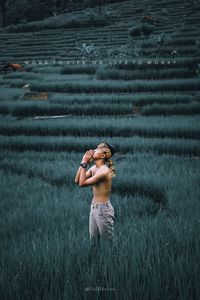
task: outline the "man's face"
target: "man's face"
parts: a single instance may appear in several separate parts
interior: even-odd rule
[[[92,157],[93,159],[97,159],[104,158],[105,157],[105,153],[103,152],[103,148],[99,147],[98,146],[95,150],[94,148],[94,152]]]

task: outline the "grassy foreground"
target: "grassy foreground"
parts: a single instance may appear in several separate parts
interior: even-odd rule
[[[0,57],[0,66],[9,61],[21,63],[25,66],[22,72],[0,73],[0,263],[0,300],[80,300],[85,299],[132,300],[200,300],[199,280],[200,226],[199,210],[200,206],[200,130],[199,126],[200,104],[200,77],[199,12],[198,1],[186,1],[181,4],[177,1],[130,1],[105,6],[106,22],[98,23],[96,17],[88,23],[86,15],[88,11],[73,12],[70,16],[63,15],[36,23],[10,27],[5,31],[0,31],[1,50]],[[117,149],[113,159],[116,166],[117,177],[113,179],[111,202],[115,211],[115,246],[112,252],[103,243],[92,264],[87,263],[90,248],[88,226],[92,189],[75,186],[74,178],[83,153],[105,140]],[[143,24],[142,17],[147,14],[157,18],[157,25]],[[83,65],[72,63],[83,60],[89,62]],[[94,62],[103,59],[104,64]],[[45,60],[57,62],[52,64]]]
[[[198,181],[200,163],[198,159],[193,159],[163,156],[136,154],[118,162],[117,168],[118,176],[114,182],[114,189],[112,200],[116,215],[115,230],[116,248],[114,256],[105,255],[105,251],[100,253],[97,261],[91,266],[87,266],[87,256],[89,249],[88,221],[91,196],[91,189],[83,189],[75,186],[72,179],[82,154],[70,153],[41,153],[36,157],[34,152],[15,153],[7,152],[7,158],[1,153],[1,239],[1,270],[8,275],[1,279],[1,293],[2,299],[27,299],[31,294],[37,299],[86,299],[92,296],[96,299],[99,294],[103,297],[121,299],[136,299],[196,299],[200,292],[197,280],[199,267],[196,261],[200,249],[199,236],[199,201],[200,191]],[[162,186],[167,200],[166,206],[171,212],[160,209],[158,202],[153,201],[151,197],[141,192],[145,189],[145,184],[152,186]],[[125,172],[128,180],[133,183],[139,179],[143,184],[135,193],[133,189],[130,193],[119,192],[116,187],[123,181]],[[110,288],[109,293],[102,290],[96,292],[92,291],[92,287],[97,289]],[[58,178],[66,174],[65,180],[59,182]],[[134,169],[134,178],[131,174]]]

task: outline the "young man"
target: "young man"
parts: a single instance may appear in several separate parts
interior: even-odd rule
[[[96,149],[93,150],[91,149],[85,153],[83,157],[75,178],[75,181],[80,187],[93,186],[93,196],[90,210],[89,225],[89,231],[92,248],[98,244],[100,237],[109,241],[112,243],[113,242],[114,228],[114,209],[110,201],[110,197],[112,182],[112,177],[115,176],[115,169],[113,164],[111,158],[114,153],[114,148],[105,142],[98,145]],[[96,163],[86,172],[87,166],[91,159]],[[105,164],[108,163],[108,166]]]

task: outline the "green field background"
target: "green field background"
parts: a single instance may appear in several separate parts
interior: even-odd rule
[[[156,1],[152,3],[144,1],[126,1],[110,5],[109,24],[104,27],[93,26],[81,28],[79,14],[84,18],[86,12],[75,12],[69,15],[69,24],[62,28],[65,16],[60,16],[60,24],[48,19],[40,22],[11,27],[0,33],[0,62],[13,61],[24,65],[22,72],[0,73],[0,260],[0,299],[4,300],[73,300],[91,299],[144,300],[200,300],[199,278],[200,274],[200,126],[200,95],[199,8],[198,3],[181,4],[177,1]],[[102,247],[92,264],[87,263],[90,248],[89,233],[89,214],[92,195],[92,187],[81,187],[75,184],[74,179],[83,155],[88,149],[93,149],[104,140],[113,145],[116,151],[113,159],[116,169],[116,176],[113,181],[111,201],[115,211],[115,250],[112,256],[106,247]],[[160,21],[151,35],[134,36],[141,26],[140,19],[143,14],[152,14]],[[77,40],[80,44],[94,42],[96,57],[77,49]],[[62,64],[25,64],[25,61],[51,59],[63,60]],[[106,48],[109,52],[110,58],[118,60],[115,65],[109,64],[109,58],[101,65],[92,62],[104,58]],[[84,65],[63,64],[67,62],[84,58],[88,62]],[[160,65],[163,59],[176,61],[175,65]],[[157,64],[145,65],[146,60],[157,59]],[[163,34],[167,39],[161,46],[159,40]],[[144,61],[142,65],[132,63],[132,59]],[[127,58],[128,63],[119,62]]]

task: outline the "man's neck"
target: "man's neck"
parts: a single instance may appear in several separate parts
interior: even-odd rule
[[[105,164],[103,160],[96,160],[95,163],[96,167],[99,168]]]

